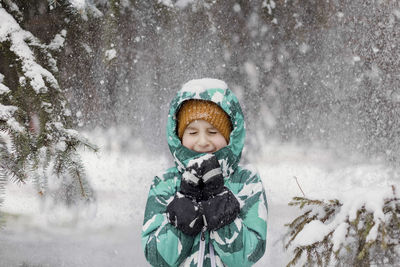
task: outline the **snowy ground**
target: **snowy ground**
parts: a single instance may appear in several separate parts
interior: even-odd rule
[[[145,202],[152,177],[168,167],[171,163],[170,159],[144,153],[132,153],[122,152],[118,146],[113,148],[112,144],[102,148],[100,153],[83,152],[82,156],[92,185],[96,191],[97,201],[96,207],[91,207],[83,212],[76,213],[60,208],[50,208],[39,201],[39,196],[30,183],[22,186],[10,183],[6,189],[6,199],[0,210],[7,214],[5,226],[0,233],[0,266],[147,266],[141,249],[140,234]],[[290,222],[299,213],[296,209],[286,206],[291,198],[302,194],[294,178],[296,176],[306,196],[334,196],[336,192],[350,190],[357,187],[367,187],[372,184],[390,184],[393,175],[389,168],[377,163],[363,162],[354,158],[342,157],[329,151],[315,147],[303,147],[293,144],[284,144],[271,143],[264,146],[263,153],[250,160],[260,173],[265,186],[269,203],[269,220],[267,252],[256,266],[285,266],[289,259],[291,253],[283,251],[282,237],[285,232],[284,224]],[[98,138],[97,143],[106,143],[105,139]],[[138,146],[137,151],[145,151]]]

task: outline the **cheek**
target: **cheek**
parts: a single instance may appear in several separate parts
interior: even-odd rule
[[[193,138],[189,135],[183,135],[182,140],[182,145],[186,147],[187,148],[192,149],[194,145],[194,138]]]
[[[228,145],[227,144],[227,143],[224,137],[221,135],[222,136],[217,136],[219,137],[215,139],[214,143],[218,150]]]

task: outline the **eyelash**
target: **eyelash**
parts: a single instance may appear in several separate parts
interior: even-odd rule
[[[209,131],[208,132],[208,133],[213,135],[219,133],[216,131],[211,130]],[[194,132],[189,132],[189,135],[193,135],[197,134],[197,131],[192,131]]]

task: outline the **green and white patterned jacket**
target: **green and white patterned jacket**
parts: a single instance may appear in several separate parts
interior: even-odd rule
[[[245,132],[243,113],[236,97],[221,80],[203,79],[187,83],[172,101],[168,117],[167,134],[168,144],[177,166],[167,170],[162,176],[156,176],[151,186],[148,196],[142,232],[142,244],[146,258],[152,266],[246,266],[250,266],[260,259],[265,252],[267,227],[267,203],[264,189],[260,178],[258,174],[242,167],[238,166],[244,144]],[[176,134],[176,119],[175,115],[183,101],[189,99],[199,99],[212,101],[217,104],[230,116],[233,127],[228,145],[214,153],[219,161],[224,176],[225,186],[234,193],[240,204],[240,214],[232,223],[214,231],[206,232],[204,241],[201,241],[201,233],[194,237],[186,235],[169,223],[166,214],[167,205],[173,200],[175,193],[179,191],[182,173],[189,160],[204,155],[185,148]]]

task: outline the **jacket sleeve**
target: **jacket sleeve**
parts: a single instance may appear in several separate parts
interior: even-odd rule
[[[143,226],[142,231],[142,245],[146,259],[153,266],[179,266],[184,259],[189,256],[193,243],[194,238],[190,236],[186,235],[169,223],[166,214],[167,205],[171,202],[176,192],[177,184],[177,179],[173,173],[168,173],[161,178],[155,177],[151,186],[148,197],[146,206]]]
[[[216,253],[226,266],[251,266],[263,256],[266,246],[267,222],[267,202],[264,189],[260,178],[257,173],[252,173],[247,170],[241,170],[239,174],[225,185],[232,191],[239,201],[241,210],[238,217],[231,223],[215,231],[211,231],[210,236],[212,244]]]

